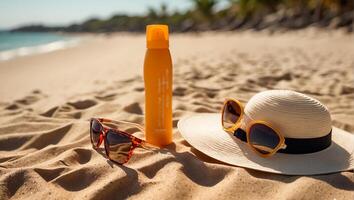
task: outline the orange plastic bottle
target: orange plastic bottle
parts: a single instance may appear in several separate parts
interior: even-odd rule
[[[145,98],[145,122],[146,140],[150,143],[159,146],[164,146],[170,144],[172,141],[172,63],[169,48],[169,39],[168,26],[164,25],[148,25],[146,30],[147,50],[145,55],[144,68]]]

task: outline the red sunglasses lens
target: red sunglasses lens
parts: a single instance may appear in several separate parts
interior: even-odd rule
[[[97,145],[100,139],[100,135],[102,131],[103,128],[101,124],[96,119],[92,119],[90,123],[90,136],[92,144],[95,146]]]
[[[105,145],[106,149],[106,153],[109,157],[112,160],[116,162],[121,164],[125,163],[129,159],[131,150],[133,145],[131,139],[127,136],[118,132],[112,131],[114,130],[109,130],[106,135]]]

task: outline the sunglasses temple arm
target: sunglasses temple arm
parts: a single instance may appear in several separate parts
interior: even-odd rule
[[[137,127],[140,131],[145,132],[144,129],[144,127],[136,123],[133,123],[125,121],[119,121],[113,120],[102,118],[98,119],[103,123],[112,123],[119,124],[121,123],[131,125]],[[139,139],[138,140],[142,141],[139,144],[139,146],[145,149],[152,150],[158,150],[161,149],[157,146],[155,146],[146,142],[145,140]],[[131,135],[132,138],[137,138],[135,137]]]
[[[145,140],[142,140],[139,146],[145,149],[150,150],[158,150],[161,149],[157,146],[155,146],[146,142]]]
[[[113,120],[102,118],[98,119],[103,123],[107,123],[122,124],[126,124],[131,125],[137,127],[140,131],[144,132],[144,127],[143,127],[140,125],[139,124],[125,121],[119,121]]]
[[[281,149],[286,149],[287,147],[288,146],[284,143],[283,143],[280,148]]]

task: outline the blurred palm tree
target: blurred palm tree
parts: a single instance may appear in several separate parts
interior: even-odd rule
[[[216,5],[219,2],[216,0],[192,0],[195,6],[195,10],[201,13],[204,17],[208,19],[212,19],[213,17],[214,9]]]
[[[265,10],[268,10],[269,12],[273,12],[277,10],[277,6],[281,3],[285,1],[286,0],[229,0],[230,4],[233,5],[238,5],[240,9],[238,13],[244,16],[249,15],[253,15],[257,13],[257,12],[261,12]]]
[[[168,19],[167,19],[169,16],[168,12],[168,8],[166,4],[162,3],[159,9],[155,9],[152,7],[148,7],[147,18],[146,17],[147,23],[167,23]]]
[[[303,28],[314,24],[324,27],[329,26],[334,28],[339,27],[348,27],[348,31],[354,31],[354,0],[190,0],[195,6],[191,9],[183,12],[179,11],[170,12],[166,4],[161,4],[160,8],[148,8],[148,13],[144,16],[131,16],[123,14],[117,14],[106,20],[98,19],[91,19],[81,24],[76,24],[66,27],[55,28],[55,30],[74,31],[101,32],[126,31],[145,31],[145,24],[158,23],[164,23],[168,24],[176,31],[192,31],[222,29],[232,30],[240,28],[253,28],[259,30],[269,27],[275,30],[275,28]],[[26,30],[33,31],[54,30],[50,28],[29,26],[17,29],[21,31]],[[225,1],[229,1],[229,5],[219,10],[214,9],[218,4]]]
[[[160,15],[163,19],[164,18],[168,17],[168,10],[167,12],[168,9],[166,4],[164,3],[163,2],[160,6]]]

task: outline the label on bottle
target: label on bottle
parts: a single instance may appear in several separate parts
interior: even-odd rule
[[[166,93],[171,91],[169,80],[168,82],[169,71],[170,70],[166,69],[161,77],[158,78],[158,106],[157,111],[158,109],[158,115],[157,126],[155,130],[155,131],[159,133],[163,133],[166,132],[165,122],[166,114],[166,110],[169,110],[171,107],[171,94]]]

